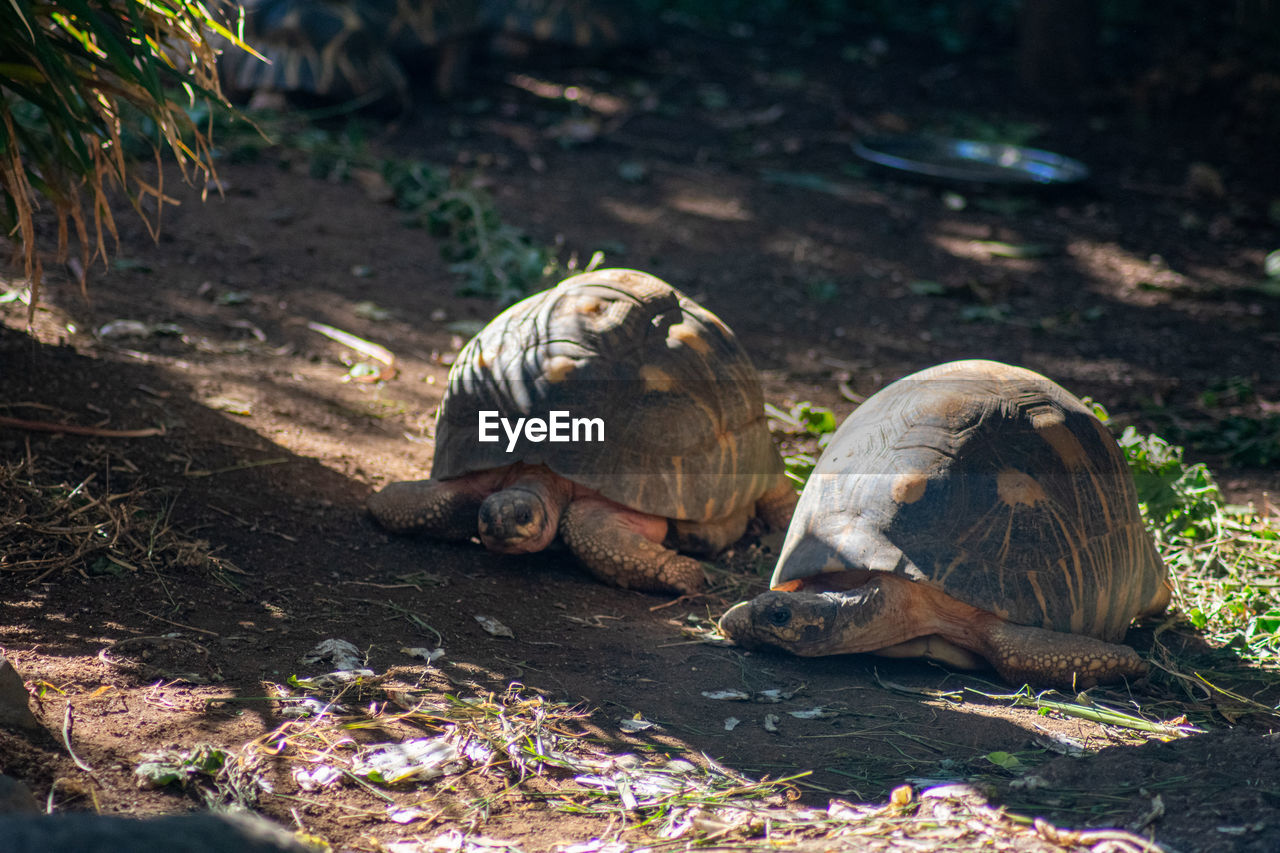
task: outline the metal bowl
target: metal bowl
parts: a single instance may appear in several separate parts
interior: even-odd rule
[[[1048,186],[1076,183],[1089,177],[1089,168],[1079,161],[1050,151],[1013,145],[924,135],[898,135],[868,138],[854,143],[853,150],[856,155],[880,166],[938,179],[988,184]]]

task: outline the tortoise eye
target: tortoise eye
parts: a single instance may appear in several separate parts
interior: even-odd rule
[[[770,623],[778,628],[787,625],[791,619],[792,614],[788,607],[779,607],[770,611],[767,618]]]

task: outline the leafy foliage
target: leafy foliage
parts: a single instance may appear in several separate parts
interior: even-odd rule
[[[178,160],[185,174],[213,175],[208,138],[184,110],[201,99],[222,102],[215,67],[214,34],[244,47],[204,4],[190,0],[56,0],[46,3],[12,0],[0,5],[0,186],[5,191],[0,226],[19,239],[35,303],[42,269],[33,214],[43,200],[51,203],[57,216],[57,256],[66,259],[70,224],[81,247],[81,268],[89,267],[91,247],[106,258],[105,233],[116,235],[107,192],[122,189],[154,233],[159,218],[149,219],[141,203],[148,197],[160,207],[166,201],[162,182],[148,183],[134,169],[127,149],[132,142],[145,141],[158,160],[165,150]]]
[[[261,794],[271,790],[270,785],[258,772],[258,756],[247,750],[240,752],[202,743],[188,749],[166,749],[143,754],[134,771],[140,786],[158,788],[173,786],[194,793],[212,810],[235,808],[245,810],[255,807]]]
[[[1222,456],[1238,466],[1265,468],[1280,463],[1280,415],[1268,414],[1255,390],[1253,379],[1235,376],[1213,382],[1198,395],[1194,412],[1175,419],[1163,410],[1155,409],[1149,413],[1172,438],[1202,453]]]
[[[786,425],[792,431],[817,439],[818,452],[825,448],[839,425],[833,410],[806,401],[798,403],[786,412],[771,406],[766,407],[772,417]],[[800,486],[804,485],[817,463],[816,455],[805,452],[797,451],[783,456],[787,476]]]
[[[1129,425],[1117,439],[1133,475],[1143,518],[1157,543],[1175,585],[1181,609],[1193,626],[1219,643],[1238,649],[1244,656],[1273,668],[1280,665],[1280,589],[1274,582],[1274,568],[1280,561],[1280,526],[1277,519],[1259,516],[1252,508],[1226,506],[1214,477],[1204,463],[1186,464],[1183,448],[1155,435],[1145,435]],[[1094,403],[1094,410],[1105,423],[1109,419],[1105,410]]]
[[[1204,538],[1216,534],[1216,522],[1222,506],[1220,490],[1204,463],[1189,466],[1183,461],[1184,450],[1155,435],[1142,435],[1132,425],[1126,428],[1118,440],[1133,475],[1144,517],[1156,538],[1163,543],[1183,539]]]
[[[1187,437],[1197,448],[1207,452],[1226,454],[1235,464],[1262,468],[1271,467],[1280,462],[1280,416],[1251,417],[1232,413],[1211,426],[1190,431]]]

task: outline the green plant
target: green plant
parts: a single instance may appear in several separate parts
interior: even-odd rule
[[[1280,462],[1280,416],[1253,417],[1232,414],[1206,427],[1192,429],[1188,433],[1188,439],[1196,448],[1206,452],[1226,454],[1235,464],[1261,468],[1271,467]]]
[[[81,280],[93,253],[106,259],[105,234],[115,235],[109,192],[123,191],[154,235],[159,223],[159,210],[167,200],[160,177],[152,184],[136,170],[129,149],[138,143],[149,147],[158,161],[166,150],[181,165],[185,177],[214,175],[208,137],[185,110],[202,101],[224,102],[216,77],[214,33],[238,47],[246,47],[204,4],[193,0],[62,0],[37,3],[32,0],[12,0],[0,6],[0,188],[4,189],[0,226],[18,238],[35,306],[42,272],[34,214],[43,200],[51,203],[57,220],[57,260],[65,260],[72,227],[81,250]],[[147,214],[142,202],[149,197],[156,205],[155,214]]]
[[[817,438],[818,453],[829,443],[838,426],[836,415],[829,409],[804,400],[796,404],[787,412],[767,404],[766,409],[773,418],[786,425],[789,431]],[[799,486],[803,486],[816,466],[817,458],[808,452],[796,451],[783,456],[787,475]]]
[[[1178,593],[1180,607],[1193,626],[1218,643],[1236,648],[1245,657],[1272,667],[1280,666],[1280,588],[1274,582],[1275,566],[1280,563],[1280,526],[1275,518],[1263,517],[1251,508],[1227,506],[1211,473],[1203,463],[1186,464],[1183,449],[1155,435],[1144,435],[1131,426],[1125,429],[1118,440],[1133,475],[1144,520],[1155,538]]]
[[[459,292],[463,295],[474,295],[492,298],[504,305],[514,302],[545,284],[556,269],[552,250],[534,242],[526,233],[502,220],[490,197],[475,181],[420,161],[384,160],[380,166],[381,173],[391,188],[396,205],[409,213],[411,224],[427,228],[430,233],[441,240],[441,254],[450,265],[450,270],[460,278]]]
[[[1259,411],[1263,405],[1251,379],[1244,377],[1231,377],[1210,383],[1197,397],[1197,410],[1192,417],[1175,420],[1158,410],[1151,411],[1152,416],[1169,422],[1165,428],[1173,437],[1200,452],[1223,456],[1236,465],[1264,468],[1280,463],[1280,416]]]
[[[1184,450],[1158,436],[1142,434],[1129,425],[1117,440],[1133,475],[1144,518],[1155,536],[1162,544],[1174,541],[1207,538],[1216,535],[1222,501],[1219,488],[1203,462],[1188,466],[1183,460]]]

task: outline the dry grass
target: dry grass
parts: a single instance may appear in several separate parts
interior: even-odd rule
[[[37,583],[70,571],[85,577],[108,574],[127,575],[157,574],[168,568],[179,566],[206,568],[216,572],[240,572],[234,565],[211,554],[209,543],[188,537],[173,528],[170,519],[171,505],[161,495],[136,489],[116,493],[102,483],[110,476],[94,473],[75,482],[56,479],[42,470],[39,459],[29,454],[25,460],[0,466],[0,573],[21,577],[25,583]]]
[[[545,801],[548,808],[602,818],[603,830],[589,838],[563,838],[558,851],[610,851],[682,849],[743,850],[913,850],[926,849],[1160,851],[1162,847],[1124,830],[1073,831],[1008,813],[988,802],[988,792],[968,784],[942,785],[918,791],[903,785],[883,804],[855,804],[834,799],[825,809],[797,806],[796,777],[754,782],[701,755],[690,760],[617,751],[616,742],[586,709],[552,701],[517,683],[502,694],[464,696],[439,690],[440,670],[423,666],[399,668],[380,675],[358,670],[267,686],[281,715],[293,715],[268,734],[209,762],[207,748],[189,751],[178,763],[212,766],[202,779],[208,802],[326,803],[325,789],[360,787],[367,795],[361,817],[381,819],[387,832],[368,836],[355,849],[384,850],[388,834],[402,839],[406,850],[520,848],[484,835],[489,811],[505,799]],[[397,782],[369,773],[370,757],[391,743],[422,743],[425,736],[435,748],[424,777]],[[263,783],[250,798],[243,793],[245,769],[264,776],[273,764],[276,778],[329,779],[305,794],[275,794]]]

